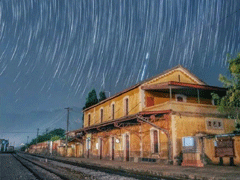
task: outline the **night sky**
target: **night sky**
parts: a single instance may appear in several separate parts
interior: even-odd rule
[[[0,138],[6,138],[16,145],[27,142],[27,136],[30,136],[29,141],[36,136],[37,128],[40,128],[40,134],[46,131],[46,127],[51,130],[59,127],[66,128],[66,107],[74,108],[70,113],[70,129],[76,129],[81,127],[81,110],[84,105],[86,97],[89,91],[95,88],[98,93],[102,90],[107,91],[112,95],[140,81],[160,73],[179,64],[183,65],[205,82],[211,85],[222,86],[218,79],[220,73],[227,74],[227,56],[228,52],[234,56],[240,51],[240,0],[154,0],[28,0],[0,0],[0,117]]]

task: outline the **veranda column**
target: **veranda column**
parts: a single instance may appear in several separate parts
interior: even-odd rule
[[[141,122],[140,129],[140,157],[143,158],[143,151],[142,138],[142,124]]]
[[[169,89],[170,95],[170,101],[172,101],[172,89],[170,85]]]

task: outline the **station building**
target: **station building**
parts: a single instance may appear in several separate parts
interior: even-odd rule
[[[211,93],[216,93],[220,96],[224,96],[227,89],[208,85],[185,68],[179,65],[156,76],[139,83],[112,96],[84,110],[84,127],[70,132],[73,141],[69,142],[70,150],[67,152],[72,156],[90,158],[106,159],[117,161],[131,161],[138,162],[142,161],[157,162],[172,162],[177,165],[183,159],[183,137],[196,137],[198,146],[196,147],[197,157],[188,158],[186,164],[190,163],[201,166],[203,156],[213,163],[218,163],[219,159],[215,153],[216,135],[229,134],[235,130],[235,120],[227,118],[227,115],[220,113],[214,103]],[[235,164],[240,162],[239,157],[240,153],[235,148],[234,156]],[[224,164],[229,162],[228,158],[223,157]],[[240,147],[239,140],[237,146]]]

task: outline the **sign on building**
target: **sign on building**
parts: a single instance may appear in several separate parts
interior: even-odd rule
[[[232,137],[218,137],[214,144],[215,146],[215,157],[233,157],[235,156],[234,147],[234,139],[233,141]]]
[[[189,137],[183,137],[182,140],[182,149],[184,153],[188,153],[192,152],[193,153],[197,151],[197,142],[196,137],[192,136],[187,136]]]

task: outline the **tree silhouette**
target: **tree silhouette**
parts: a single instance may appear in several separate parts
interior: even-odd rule
[[[107,98],[104,91],[101,91],[99,94],[99,102]]]

